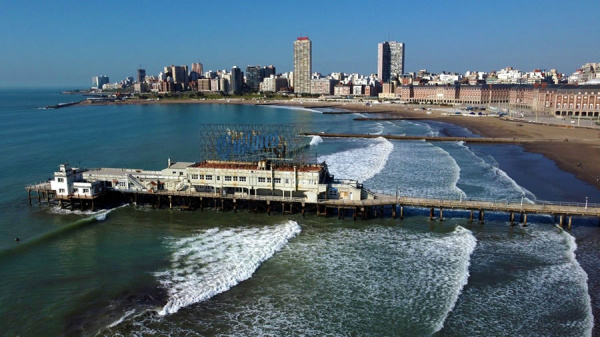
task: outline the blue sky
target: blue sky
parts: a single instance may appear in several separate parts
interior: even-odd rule
[[[17,1],[1,0],[0,8],[0,86],[59,86],[90,87],[92,76],[105,74],[114,82],[133,75],[140,64],[151,74],[157,74],[166,65],[181,65],[201,61],[206,70],[229,69],[234,65],[244,69],[249,64],[275,65],[279,73],[293,69],[293,41],[299,36],[309,36],[313,43],[313,70],[325,73],[336,71],[347,72],[376,73],[377,44],[388,39],[406,43],[406,71],[425,69],[436,72],[447,71],[463,72],[470,70],[492,71],[509,66],[523,70],[556,68],[560,72],[569,74],[586,62],[600,62],[600,25],[595,21],[600,10],[600,1],[511,0],[495,1],[327,1],[114,1],[55,1],[39,0]]]

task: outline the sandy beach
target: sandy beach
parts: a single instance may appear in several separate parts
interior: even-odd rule
[[[363,113],[378,113],[373,117],[396,117],[419,118],[440,121],[462,126],[483,137],[518,138],[526,138],[539,139],[541,142],[522,144],[527,151],[541,154],[557,163],[562,170],[573,173],[577,178],[590,184],[600,189],[600,129],[562,125],[555,125],[532,123],[525,120],[513,120],[488,116],[455,116],[447,113],[448,108],[437,108],[433,105],[430,110],[415,110],[416,105],[410,106],[395,104],[387,104],[371,105],[331,102],[299,103],[291,101],[252,101],[232,98],[234,99],[211,100],[191,99],[173,99],[157,101],[147,100],[132,100],[109,103],[94,103],[94,105],[111,104],[119,105],[136,104],[245,104],[249,105],[266,104],[303,106],[307,108],[328,106]]]

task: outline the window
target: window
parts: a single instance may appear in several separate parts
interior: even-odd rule
[[[86,188],[84,190],[83,188],[83,193],[89,193],[90,190]]]
[[[246,177],[239,177],[239,181],[242,182],[246,182]]]
[[[227,181],[232,181],[232,177],[230,176],[224,176],[224,180]]]
[[[220,176],[216,176],[216,180],[219,181],[220,181]]]
[[[124,187],[126,186],[126,183],[122,181],[119,181],[118,184],[119,186]]]
[[[181,170],[179,173],[180,176],[184,174],[183,173]]]
[[[59,193],[65,193],[65,189],[64,188],[60,188],[59,191]]]
[[[289,183],[289,179],[285,179],[285,183],[288,184]]]
[[[271,183],[271,178],[269,178],[271,177],[267,178],[267,183]]]
[[[57,178],[57,181],[60,182],[64,182],[64,178]]]
[[[266,181],[265,177],[258,177],[258,182],[260,183],[264,183]]]
[[[281,182],[281,178],[274,178],[274,183],[276,184],[280,184]]]
[[[177,173],[177,171],[172,171],[172,174],[176,175]]]
[[[238,177],[237,176],[233,176],[233,181],[238,181]]]
[[[198,179],[198,174],[193,174],[191,175],[192,179]]]
[[[73,194],[74,193],[78,192],[78,188],[74,188],[73,190]]]
[[[205,178],[205,180],[212,180],[212,178],[213,180],[212,175],[206,175]]]

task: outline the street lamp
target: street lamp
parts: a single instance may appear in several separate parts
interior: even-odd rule
[[[523,205],[524,197],[524,193],[522,193],[521,204],[522,207]]]

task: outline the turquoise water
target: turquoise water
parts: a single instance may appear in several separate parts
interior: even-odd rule
[[[409,134],[444,134],[469,135],[468,130],[437,122],[353,122],[354,115],[325,115],[318,111],[269,107],[214,105],[77,106],[47,111],[38,108],[79,98],[57,94],[60,90],[8,90],[0,92],[0,146],[3,150],[0,203],[0,331],[7,335],[236,335],[507,336],[590,336],[597,306],[598,232],[595,221],[578,220],[571,235],[555,227],[550,217],[532,216],[528,228],[508,227],[508,215],[486,213],[486,225],[468,224],[465,212],[445,211],[446,221],[429,221],[426,210],[408,209],[404,221],[389,218],[359,221],[296,215],[275,215],[205,211],[184,212],[127,205],[110,211],[72,213],[43,206],[29,206],[24,185],[49,178],[60,163],[69,161],[73,166],[163,169],[168,159],[184,161],[200,160],[200,124],[221,123],[303,125],[307,131]],[[326,161],[335,177],[363,180],[368,188],[405,195],[483,198],[507,200],[554,200],[599,202],[600,193],[542,157],[513,146],[467,146],[461,143],[392,142],[382,139],[308,139],[310,155]]]

